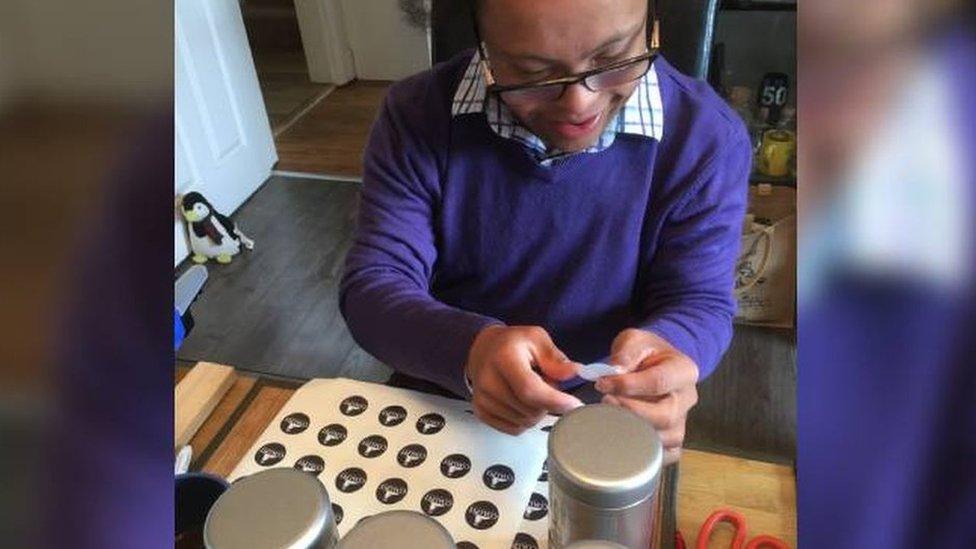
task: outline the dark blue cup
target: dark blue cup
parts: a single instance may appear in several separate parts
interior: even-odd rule
[[[180,549],[187,548],[198,548],[203,547],[203,530],[207,515],[214,504],[228,487],[229,483],[221,477],[206,473],[195,472],[177,475],[175,481],[175,546]]]

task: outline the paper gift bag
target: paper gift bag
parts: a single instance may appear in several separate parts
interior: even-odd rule
[[[788,327],[794,326],[796,289],[796,231],[795,190],[788,187],[774,187],[762,185],[750,188],[750,202],[749,213],[744,224],[740,252],[735,275],[735,293],[738,303],[736,321],[742,323]]]

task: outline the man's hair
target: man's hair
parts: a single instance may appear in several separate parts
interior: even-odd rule
[[[485,4],[487,0],[469,0],[468,4],[474,24],[477,25]],[[647,7],[648,21],[652,20],[657,14],[657,0],[647,0]]]

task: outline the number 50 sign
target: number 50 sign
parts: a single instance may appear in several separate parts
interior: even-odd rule
[[[768,107],[772,109],[776,109],[781,108],[786,105],[789,88],[789,80],[787,75],[782,73],[767,73],[763,78],[759,91],[758,103],[760,107]]]

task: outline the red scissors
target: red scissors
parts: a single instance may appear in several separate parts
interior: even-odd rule
[[[756,536],[746,543],[747,533],[747,527],[745,517],[739,512],[729,509],[719,509],[711,514],[704,522],[697,536],[696,549],[707,549],[712,533],[719,522],[727,522],[733,525],[735,534],[730,549],[790,549],[786,542],[776,537],[765,535]],[[676,532],[676,549],[686,549],[685,543],[679,532]]]

